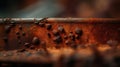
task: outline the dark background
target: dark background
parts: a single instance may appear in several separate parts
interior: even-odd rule
[[[19,17],[26,18],[31,18],[35,17],[33,18],[46,17],[73,17],[86,18],[90,18],[88,17],[93,18],[93,17],[98,18],[119,18],[120,16],[120,0],[0,0],[0,17],[11,17],[15,18]]]

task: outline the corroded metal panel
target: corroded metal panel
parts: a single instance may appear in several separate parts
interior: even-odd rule
[[[111,40],[115,41],[119,43],[120,41],[120,19],[113,19],[105,18],[107,19],[97,18],[34,18],[1,18],[0,21],[0,47],[1,51],[3,49],[9,50],[7,49],[15,49],[22,48],[26,46],[30,48],[34,47],[33,46],[37,48],[46,47],[67,47],[77,45],[94,44],[105,44],[110,40]],[[28,46],[29,45],[31,46]]]

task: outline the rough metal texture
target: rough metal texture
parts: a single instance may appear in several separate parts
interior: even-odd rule
[[[87,19],[83,18],[35,18],[37,19],[31,18],[11,18],[13,19],[7,18],[3,18],[5,19],[0,19],[0,49],[3,50],[1,49],[5,50],[23,48],[24,46],[24,44],[28,43],[33,46],[37,48],[40,48],[44,46],[47,47],[67,47],[75,45],[88,44],[105,44],[110,40],[115,41],[119,43],[120,41],[120,22],[119,24],[120,19],[113,19],[105,18],[107,19],[95,18],[91,18]],[[41,44],[41,42],[43,42],[46,44]],[[34,40],[34,44],[33,42]],[[67,45],[66,43],[67,41]],[[36,44],[38,45],[35,45]]]

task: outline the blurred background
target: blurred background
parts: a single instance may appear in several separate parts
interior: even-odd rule
[[[119,18],[120,16],[120,0],[0,0],[0,17],[5,18],[5,17],[18,18],[16,17],[21,18],[31,18],[35,17],[33,18],[48,17],[71,17],[88,18],[95,18],[93,17],[98,18]]]

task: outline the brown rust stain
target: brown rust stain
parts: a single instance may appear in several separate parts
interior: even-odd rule
[[[1,43],[0,47],[3,48],[3,44],[5,47],[5,44],[3,40],[1,39],[6,36],[7,36],[9,41],[8,42],[8,48],[10,49],[14,49],[23,48],[23,46],[26,42],[32,44],[32,38],[34,37],[38,37],[40,40],[45,42],[47,47],[53,47],[57,46],[60,47],[64,47],[71,46],[71,44],[67,45],[64,43],[68,40],[70,40],[71,41],[69,37],[67,38],[69,39],[64,39],[64,36],[68,36],[70,32],[73,32],[73,36],[74,34],[76,37],[75,30],[77,28],[78,28],[82,29],[83,33],[83,34],[79,39],[75,39],[75,40],[72,45],[75,44],[79,45],[91,43],[91,44],[93,43],[104,44],[109,40],[115,40],[119,42],[120,42],[120,36],[119,38],[120,32],[120,24],[118,23],[115,24],[111,23],[96,23],[98,22],[97,20],[93,21],[91,21],[92,19],[88,21],[83,21],[83,23],[82,23],[78,21],[77,22],[75,21],[72,22],[60,21],[59,22],[54,20],[47,20],[47,22],[45,22],[45,26],[43,27],[39,26],[41,25],[36,24],[32,23],[34,24],[25,23],[27,24],[16,24],[16,26],[12,28],[9,34],[5,35],[4,31],[5,33],[4,27],[6,26],[5,24],[1,25],[0,26],[0,31],[1,29],[0,36],[0,43]],[[62,42],[58,44],[56,44],[53,40],[53,39],[55,36],[53,34],[53,30],[57,30],[60,25],[64,28],[65,32],[66,33],[60,33],[61,39],[62,37]],[[52,26],[53,27],[49,30],[47,30],[46,26],[47,24],[51,24]],[[17,39],[17,37],[16,32],[18,31],[20,32],[19,36],[20,34],[20,39]],[[37,47],[36,45],[37,48],[41,48],[42,46],[40,43]],[[19,26],[21,25],[22,26],[22,30],[19,30]],[[48,37],[47,33],[50,33],[51,35],[51,37]],[[25,32],[25,36],[22,36],[22,33]],[[18,41],[21,41],[21,44],[18,44]],[[84,23],[84,22],[88,22],[89,23]],[[42,23],[44,23],[43,21]]]

